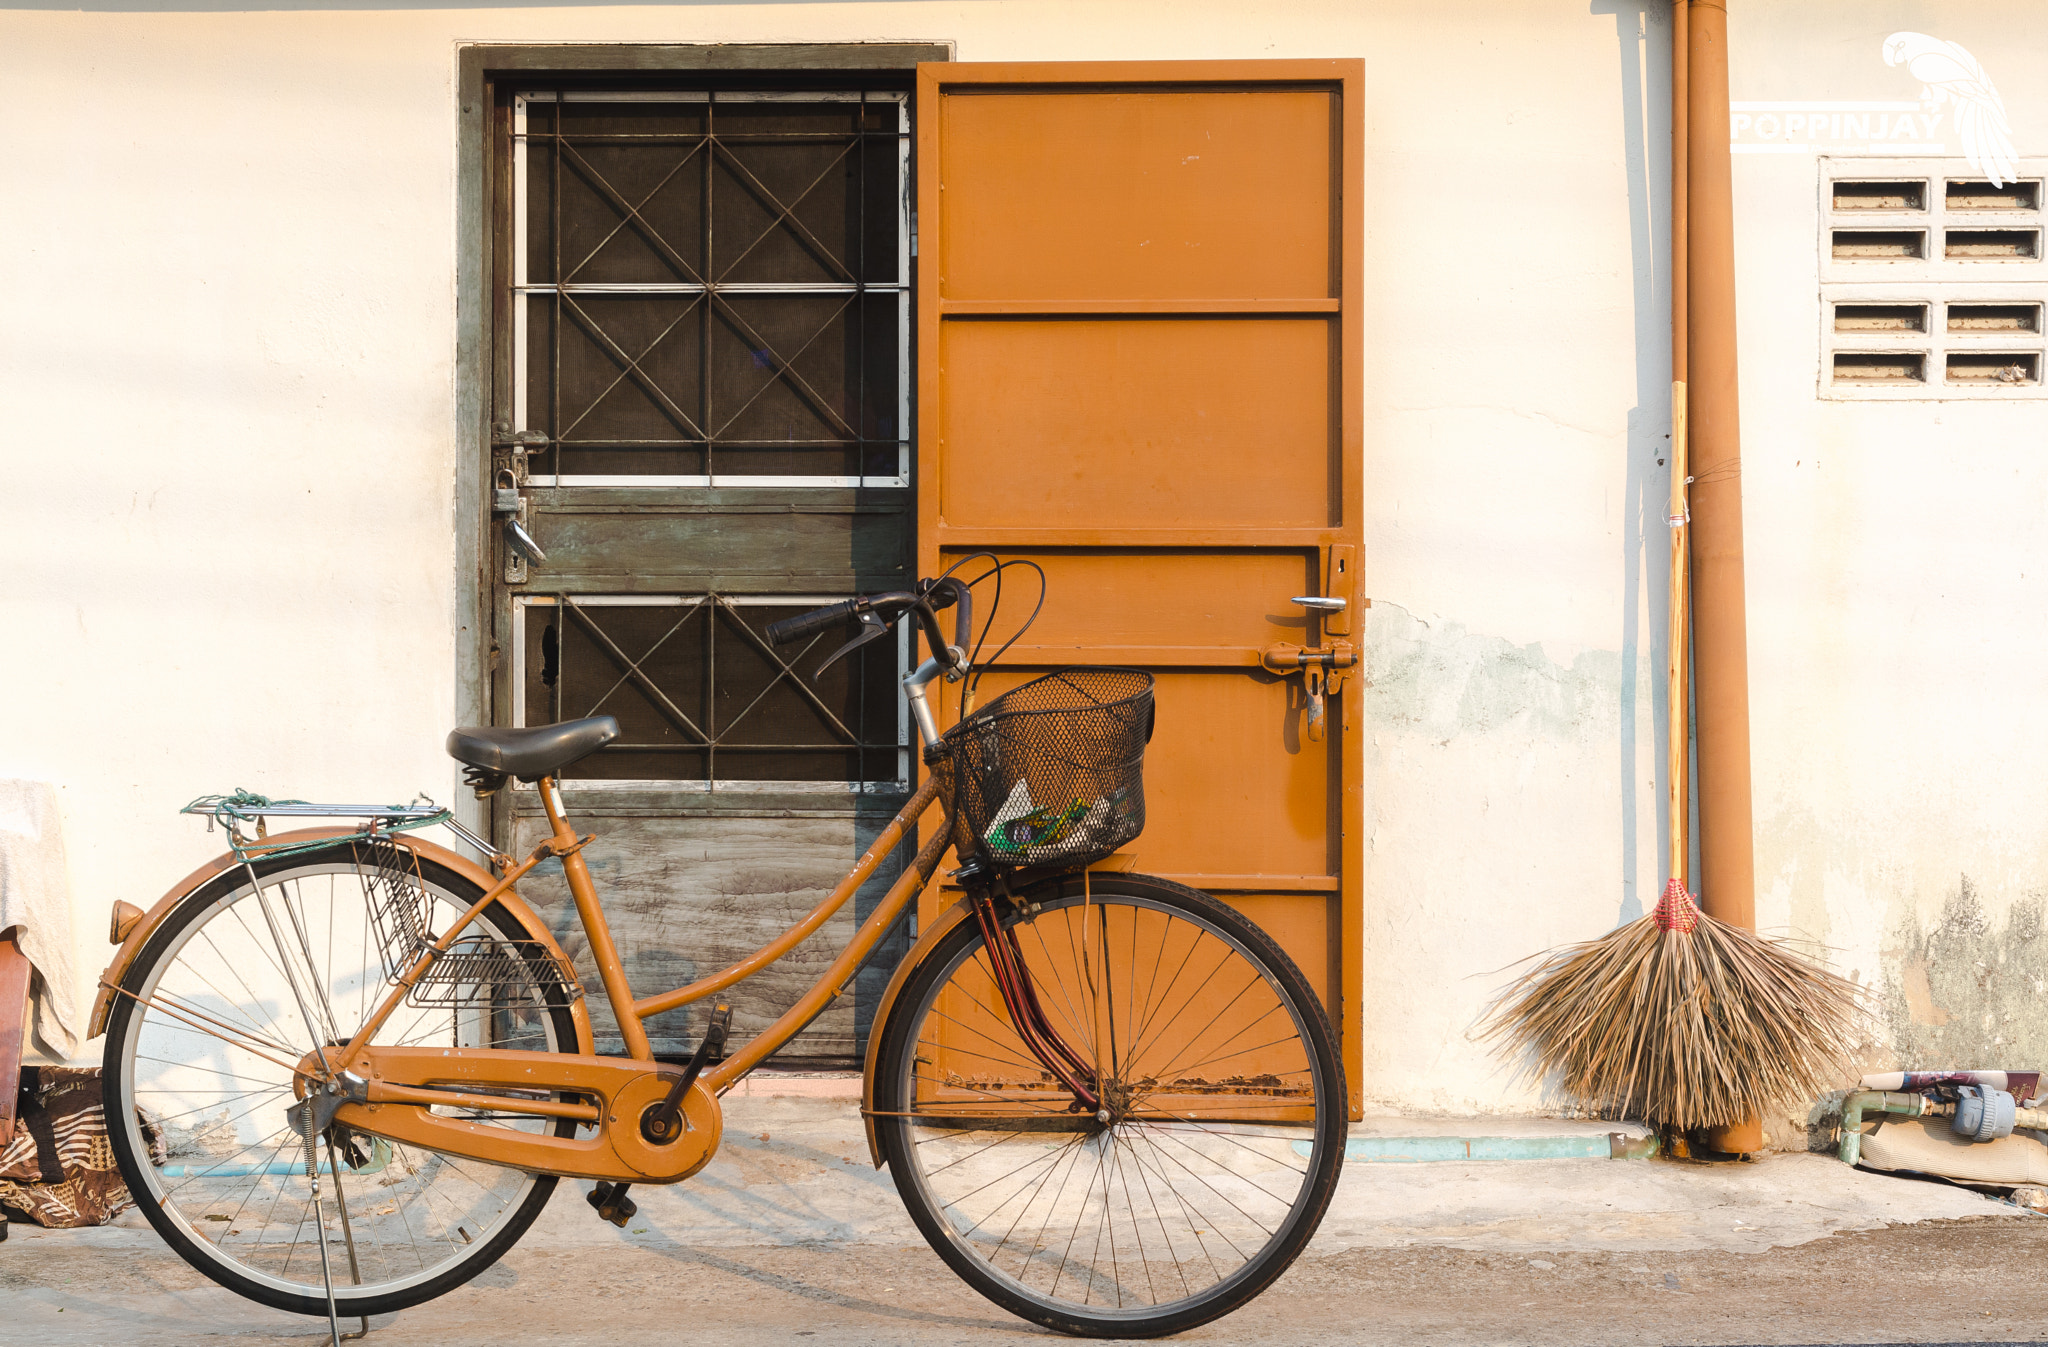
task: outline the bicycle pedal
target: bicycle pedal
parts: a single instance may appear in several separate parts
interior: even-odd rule
[[[586,1199],[601,1218],[623,1229],[637,1213],[637,1205],[625,1195],[629,1185],[624,1183],[601,1183],[588,1194]]]
[[[716,1064],[723,1061],[725,1047],[733,1014],[733,1007],[726,1003],[718,1003],[708,1018],[703,1045],[707,1064]]]

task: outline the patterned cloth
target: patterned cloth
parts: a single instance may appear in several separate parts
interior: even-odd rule
[[[0,1208],[11,1208],[44,1227],[65,1228],[104,1224],[133,1203],[115,1162],[105,1123],[99,1068],[24,1067],[21,1074],[21,1096],[15,1136],[0,1153]],[[145,1121],[144,1130],[155,1163],[165,1160],[161,1131]]]

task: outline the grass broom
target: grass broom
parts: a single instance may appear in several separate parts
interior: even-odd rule
[[[1670,879],[1655,911],[1598,939],[1551,952],[1507,989],[1481,1030],[1527,1061],[1530,1072],[1556,1076],[1557,1088],[1574,1103],[1600,1114],[1637,1117],[1669,1131],[1692,1132],[1759,1118],[1768,1104],[1830,1089],[1856,1046],[1863,1005],[1861,989],[1767,939],[1702,913],[1688,889],[1689,665],[1688,503],[1684,383],[1674,384],[1671,509],[1672,573],[1668,676]]]

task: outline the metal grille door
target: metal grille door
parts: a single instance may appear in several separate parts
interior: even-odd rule
[[[843,874],[905,793],[910,770],[899,694],[902,646],[873,645],[813,682],[828,644],[793,653],[768,646],[759,630],[778,615],[904,581],[910,561],[909,97],[902,88],[569,87],[511,87],[500,95],[495,506],[528,530],[546,560],[534,563],[508,547],[494,560],[495,719],[514,726],[611,713],[625,733],[565,774],[570,811],[600,837],[588,852],[636,992],[652,995],[725,965],[803,914]],[[741,1040],[777,1015],[814,974],[803,953],[740,989],[734,1031]],[[859,986],[788,1050],[812,1061],[850,1060],[865,1029]],[[513,790],[499,812],[504,837],[521,848],[546,830],[533,792]],[[557,872],[521,887],[566,938],[574,911]],[[649,1022],[658,1052],[681,1053],[695,1042],[691,1011]],[[606,1006],[593,1001],[600,1042],[618,1043]],[[828,956],[836,927],[814,941]]]

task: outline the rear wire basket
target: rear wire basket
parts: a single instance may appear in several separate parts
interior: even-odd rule
[[[562,1003],[582,994],[569,963],[539,942],[464,935],[433,960],[407,993],[406,1003],[415,1007],[504,1008]],[[433,902],[420,875],[418,856],[411,849],[383,836],[369,836],[355,842],[358,871],[366,887],[373,932],[381,953],[386,981],[394,986],[439,939],[431,925]]]
[[[1153,729],[1153,676],[1143,671],[1120,668],[1071,668],[1040,677],[1003,694],[944,734],[929,760],[950,766],[942,775],[942,793],[958,814],[962,842],[988,863],[1005,869],[1026,866],[1083,867],[1137,838],[1145,824],[1141,760]]]

